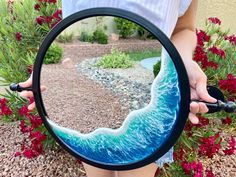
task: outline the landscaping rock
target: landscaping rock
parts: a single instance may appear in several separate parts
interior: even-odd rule
[[[119,40],[119,35],[118,34],[112,33],[110,36],[110,41],[115,42]]]
[[[62,64],[65,68],[70,69],[75,68],[75,64],[73,62],[70,58],[67,58],[63,60],[62,63]]]

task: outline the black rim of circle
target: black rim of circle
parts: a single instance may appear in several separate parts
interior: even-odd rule
[[[184,128],[189,113],[190,95],[190,86],[188,78],[187,73],[182,60],[178,52],[167,36],[158,28],[153,24],[147,20],[140,16],[131,12],[121,9],[103,7],[105,8],[94,8],[81,11],[71,15],[63,20],[51,30],[44,40],[39,50],[34,64],[33,77],[33,85],[32,85],[37,109],[39,114],[42,119],[44,124],[49,132],[61,147],[70,153],[70,154],[88,164],[92,165],[96,167],[105,169],[110,170],[129,170],[141,167],[149,164],[153,162],[161,157],[175,144],[182,132]],[[40,90],[40,79],[41,69],[43,62],[44,57],[47,51],[51,44],[58,35],[65,29],[76,22],[95,16],[110,16],[123,18],[131,21],[141,26],[153,34],[166,50],[172,59],[178,74],[181,97],[179,115],[172,129],[172,131],[169,137],[157,151],[150,156],[144,159],[137,162],[132,163],[123,165],[118,165],[106,164],[95,161],[92,160],[80,155],[63,142],[53,131],[47,120],[47,114],[43,102]]]

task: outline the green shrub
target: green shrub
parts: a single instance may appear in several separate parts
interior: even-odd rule
[[[131,60],[136,61],[140,61],[146,58],[150,58],[157,57],[161,56],[161,49],[152,50],[154,49],[150,50],[132,51],[126,53],[130,56]]]
[[[47,52],[44,60],[44,64],[50,64],[59,63],[63,55],[63,49],[61,47],[54,43],[54,44],[51,45]]]
[[[80,41],[87,42],[93,42],[94,40],[93,39],[93,35],[88,33],[84,31],[82,33],[81,31],[80,37]]]
[[[73,33],[69,33],[69,34],[65,32],[65,33],[58,36],[57,41],[61,43],[69,43],[73,41],[74,34]]]
[[[158,61],[153,67],[153,71],[155,78],[157,76],[160,70],[161,66],[161,61]]]
[[[134,23],[128,20],[122,18],[118,18],[118,17],[114,19],[114,20],[116,24],[116,28],[118,29],[119,33],[120,36],[124,38],[126,38],[132,35],[136,31],[137,27],[138,26]]]
[[[143,40],[151,39],[155,39],[155,36],[153,35],[148,31],[142,27],[140,26],[138,26],[137,31],[139,38]]]
[[[93,40],[99,43],[100,44],[107,44],[108,42],[108,37],[105,33],[103,29],[98,28],[95,32],[94,30],[93,36]]]
[[[112,48],[111,53],[111,54],[104,55],[101,60],[99,60],[96,64],[96,66],[101,66],[103,68],[127,68],[132,67],[133,64],[132,63],[130,59],[129,55],[126,54],[118,50],[119,49]]]

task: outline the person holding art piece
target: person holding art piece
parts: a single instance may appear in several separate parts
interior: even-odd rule
[[[216,100],[207,93],[207,77],[195,61],[193,61],[193,52],[197,43],[197,38],[195,30],[196,14],[197,10],[198,0],[121,0],[62,0],[62,6],[63,18],[64,18],[76,12],[87,9],[97,7],[110,7],[124,9],[140,15],[150,21],[165,33],[171,40],[177,49],[181,56],[185,65],[189,79],[191,88],[191,99],[207,101],[208,102],[216,102]],[[173,147],[166,154],[154,163],[148,165],[137,169],[125,171],[111,171],[97,168],[87,164],[83,163],[87,177],[154,177],[157,168],[162,166],[165,163],[173,163]],[[196,125],[199,121],[196,115],[198,113],[204,113],[208,112],[207,106],[203,103],[191,102],[190,107],[189,120]],[[26,81],[18,84],[23,87],[28,87],[32,85],[32,76]],[[33,96],[33,92],[28,91],[21,92],[21,96],[25,97],[29,97]],[[35,108],[35,103],[33,103],[27,107],[31,110]],[[46,88],[42,86],[42,91]]]

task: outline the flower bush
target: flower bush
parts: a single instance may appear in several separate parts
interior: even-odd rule
[[[221,151],[226,155],[234,155],[236,150],[235,136],[230,135],[235,132],[236,118],[236,113],[231,113],[219,112],[221,113],[207,114],[203,116],[198,115],[199,119],[199,124],[195,125],[187,121],[185,128],[180,138],[174,148],[174,158],[175,162],[173,164],[167,165],[164,168],[157,171],[157,175],[162,176],[177,176],[186,177],[190,176],[199,177],[215,177],[212,167],[204,167],[200,161],[201,157],[208,158],[212,158]],[[221,20],[215,17],[207,18],[205,30],[196,30],[198,42],[194,55],[194,60],[199,63],[199,64],[208,77],[208,85],[213,85],[221,89],[226,97],[230,100],[235,101],[236,95],[236,54],[235,56],[236,48],[236,35],[229,35],[229,30],[224,32],[221,28]],[[228,142],[224,142],[222,136],[222,132],[229,134]]]
[[[46,34],[61,20],[61,8],[59,8],[61,3],[56,0],[36,0],[32,2],[31,0],[17,1],[12,1],[0,0],[0,46],[1,44],[0,53],[0,60],[1,64],[0,73],[0,84],[8,86],[12,83],[16,83],[27,80],[32,71],[32,64],[33,64],[39,47]],[[28,134],[28,139],[24,140],[20,151],[15,154],[17,156],[22,155],[28,158],[36,157],[38,155],[42,153],[44,148],[50,146],[54,146],[55,142],[42,124],[42,122],[36,111],[29,111],[26,106],[33,101],[33,98],[29,99],[22,98],[16,93],[10,92],[7,88],[5,93],[0,95],[0,118],[6,121],[20,121],[19,127],[22,133]]]

